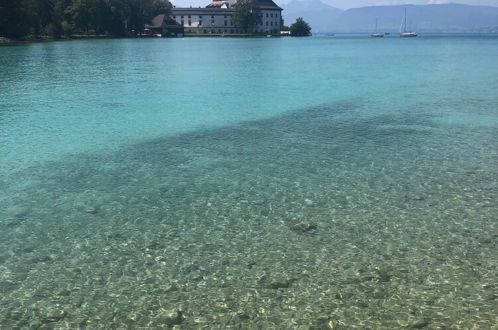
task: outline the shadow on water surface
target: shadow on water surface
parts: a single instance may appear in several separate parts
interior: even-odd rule
[[[448,132],[435,124],[434,117],[415,112],[368,117],[365,104],[350,102],[312,108],[276,117],[220,128],[202,130],[126,146],[114,154],[83,155],[21,171],[5,181],[3,203],[8,206],[0,212],[0,290],[0,324],[9,327],[67,327],[101,325],[120,328],[183,326],[213,328],[256,326],[263,327],[368,328],[492,326],[496,312],[497,259],[495,255],[498,233],[496,225],[498,184],[496,128]],[[309,231],[292,230],[298,223],[310,224]]]

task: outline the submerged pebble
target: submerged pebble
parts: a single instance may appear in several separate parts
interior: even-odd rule
[[[299,222],[291,227],[292,230],[299,233],[303,233],[313,231],[317,229],[317,225],[313,223],[307,222]]]
[[[182,323],[184,319],[183,312],[179,310],[170,310],[165,312],[164,317],[163,315],[162,320],[167,326],[171,327]]]
[[[89,206],[84,209],[84,211],[85,213],[94,214],[94,215],[98,213],[98,208],[93,206]]]

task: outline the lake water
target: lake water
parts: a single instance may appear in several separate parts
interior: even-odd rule
[[[314,37],[245,39],[213,38],[71,41],[0,47],[0,328],[182,328],[237,329],[466,328],[490,328],[497,325],[498,303],[498,37],[345,38]]]

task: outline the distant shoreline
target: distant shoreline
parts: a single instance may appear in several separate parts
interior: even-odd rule
[[[125,37],[101,35],[97,36],[86,36],[78,35],[78,36],[58,38],[40,38],[25,40],[18,40],[2,37],[0,37],[0,46],[9,46],[32,43],[38,43],[62,41],[89,40],[102,39],[179,39],[177,38],[157,38],[146,36],[141,36]],[[427,32],[419,34],[423,37],[498,37],[498,33],[492,33],[450,32],[446,33],[440,32]],[[237,34],[226,35],[217,34],[185,34],[184,38],[256,38],[264,38],[267,36],[261,35]],[[335,37],[339,38],[350,37],[370,37],[370,32],[314,32],[313,37]],[[385,37],[392,39],[399,38],[398,33],[392,33],[391,35]],[[278,35],[273,35],[270,37],[277,38],[283,37]]]
[[[176,37],[166,38],[161,38],[150,36],[117,36],[99,35],[95,36],[89,35],[90,36],[82,35],[75,35],[77,36],[68,37],[54,38],[44,37],[33,39],[18,40],[2,37],[0,37],[0,46],[16,45],[30,43],[38,43],[60,41],[89,40],[100,39],[177,39]],[[263,38],[267,36],[265,35],[235,34],[185,34],[184,37],[187,38],[193,38],[197,37],[202,38],[208,37],[223,38],[223,37],[230,38]],[[280,37],[282,36],[276,35],[271,35],[271,37]]]
[[[19,40],[2,37],[0,37],[0,46],[13,45],[23,44],[28,43],[41,43],[45,42],[64,41],[84,40],[95,39],[135,39],[141,37],[121,37],[117,36],[99,35],[74,35],[76,36],[68,37],[54,38],[44,37],[29,39]]]
[[[31,39],[18,40],[2,37],[0,37],[0,46],[10,45],[14,45],[30,43],[39,43],[59,41],[91,40],[98,39],[165,39],[174,39],[177,37],[165,38],[159,38],[152,36],[122,36],[100,35],[76,35],[69,37],[62,37],[58,38],[42,37]],[[218,34],[185,34],[184,37],[216,37],[247,38],[256,37],[260,38],[265,36],[261,35],[239,34],[232,34],[228,35]],[[280,37],[276,35],[272,35],[272,37]]]

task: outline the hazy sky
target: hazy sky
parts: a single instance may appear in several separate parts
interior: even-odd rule
[[[379,5],[387,5],[412,4],[424,4],[447,3],[459,3],[475,5],[481,5],[498,6],[498,0],[321,0],[322,2],[338,8],[345,9],[356,7]],[[178,7],[200,6],[204,7],[213,0],[172,0],[173,4]],[[284,4],[293,0],[273,0],[278,4]]]

